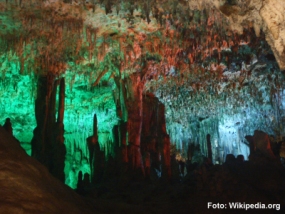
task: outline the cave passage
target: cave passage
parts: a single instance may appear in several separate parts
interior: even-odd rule
[[[254,24],[252,20],[242,23],[241,30],[233,29],[232,19],[242,5],[228,3],[217,8],[214,4],[204,8],[188,7],[184,1],[174,1],[175,6],[167,2],[159,4],[150,1],[146,4],[138,1],[133,6],[125,2],[112,5],[110,1],[95,5],[89,2],[77,5],[74,1],[47,1],[40,3],[35,1],[1,2],[0,7],[4,9],[0,14],[1,25],[0,42],[0,120],[4,124],[6,118],[10,118],[14,135],[28,154],[40,161],[56,177],[66,183],[69,187],[80,189],[84,182],[95,184],[116,178],[121,179],[125,173],[135,179],[155,177],[164,180],[186,175],[190,164],[200,164],[208,161],[209,164],[223,164],[233,155],[241,160],[248,160],[251,153],[258,148],[268,155],[276,155],[263,148],[265,144],[274,150],[274,143],[282,141],[285,135],[284,126],[285,111],[284,56],[270,39],[277,34]],[[256,143],[261,135],[268,140],[260,147]],[[262,20],[268,25],[266,13],[262,13]],[[172,163],[177,163],[177,168],[173,167]]]

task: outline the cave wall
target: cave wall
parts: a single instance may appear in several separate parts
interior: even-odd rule
[[[279,65],[281,70],[285,70],[285,54],[284,50],[285,44],[284,45],[285,37],[285,28],[284,15],[285,5],[284,1],[280,0],[249,0],[245,1],[233,0],[215,0],[213,1],[204,0],[200,1],[188,1],[189,7],[192,9],[196,9],[201,10],[205,8],[214,6],[216,8],[229,20],[232,29],[242,34],[244,27],[249,24],[253,26],[256,36],[260,36],[261,31],[265,32],[266,40],[270,46],[274,54]]]

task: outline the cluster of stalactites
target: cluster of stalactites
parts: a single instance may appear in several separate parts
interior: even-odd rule
[[[182,72],[190,69],[189,65],[213,58],[215,62],[221,62],[224,57],[226,61],[230,62],[230,57],[224,55],[222,51],[233,46],[237,46],[243,43],[249,43],[247,35],[242,39],[231,32],[226,32],[227,26],[225,19],[216,11],[211,10],[207,11],[192,11],[182,2],[157,2],[148,0],[144,1],[123,2],[117,1],[105,1],[99,2],[111,8],[114,5],[120,5],[119,9],[129,10],[132,15],[135,9],[141,8],[149,22],[151,11],[154,18],[158,19],[165,27],[160,33],[145,35],[136,35],[132,38],[112,38],[112,40],[118,39],[123,52],[125,61],[122,70],[129,64],[133,65],[139,57],[148,60],[152,60],[158,57],[152,56],[149,57],[145,55],[159,55],[161,59],[159,67],[153,66],[150,69],[154,68],[153,76],[163,75],[167,75],[172,67]],[[19,36],[26,45],[35,41],[33,56],[36,56],[36,67],[38,66],[40,71],[53,73],[57,75],[63,72],[66,68],[66,62],[71,61],[79,63],[84,59],[86,51],[90,62],[96,56],[101,62],[106,54],[106,49],[109,45],[107,41],[111,35],[103,35],[104,40],[95,52],[98,29],[90,25],[85,27],[86,30],[83,32],[84,19],[82,14],[83,8],[73,11],[75,1],[64,1],[71,4],[66,4],[62,10],[58,7],[51,4],[39,8],[40,13],[36,10],[22,9],[19,16],[23,29]],[[23,45],[17,42],[16,46],[20,49]],[[82,2],[86,6],[94,2]],[[67,13],[66,7],[70,8],[71,14]],[[86,36],[85,41],[81,35],[85,33]],[[21,50],[17,50],[17,54],[21,56]],[[106,10],[107,13],[110,9]]]
[[[72,14],[67,13],[67,11],[61,11],[61,8],[56,8],[56,6],[40,5],[34,4],[35,8],[31,9],[30,7],[22,7],[19,11],[15,8],[12,10],[15,23],[11,24],[17,25],[19,29],[14,29],[10,32],[4,33],[1,36],[1,43],[7,43],[5,50],[11,50],[18,55],[20,59],[22,69],[27,59],[34,59],[34,65],[33,70],[35,73],[44,74],[51,73],[56,76],[60,76],[65,71],[67,66],[66,64],[70,59],[77,60],[81,57],[77,56],[81,47],[77,47],[80,42],[83,26],[83,18],[79,15],[78,17],[79,12]],[[8,12],[5,16],[9,17],[12,15]],[[11,2],[7,2],[8,5]]]

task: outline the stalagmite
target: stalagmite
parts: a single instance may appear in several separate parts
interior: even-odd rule
[[[134,79],[133,84],[131,89],[133,94],[133,98],[127,100],[128,106],[128,128],[127,126],[128,132],[128,138],[129,148],[130,150],[128,154],[129,160],[132,168],[140,174],[144,174],[144,170],[142,157],[141,150],[141,132],[142,128],[143,104],[143,94],[142,96],[144,86],[139,76],[135,75],[134,74],[133,79]]]
[[[283,71],[285,31],[283,13],[285,4],[280,0],[227,1],[223,0],[188,0],[125,1],[115,0],[53,0],[47,1],[23,0],[8,1],[0,3],[0,93],[0,112],[3,120],[9,117],[13,123],[13,132],[28,153],[32,137],[32,156],[38,160],[57,178],[75,189],[78,178],[78,189],[86,187],[99,188],[97,197],[113,197],[100,190],[113,185],[118,187],[145,179],[152,184],[161,181],[182,183],[192,176],[190,183],[199,183],[198,178],[202,177],[203,185],[208,186],[205,169],[214,164],[223,164],[228,157],[236,156],[246,161],[258,151],[274,158],[270,138],[281,140],[285,135],[284,127],[285,119],[285,76]],[[255,133],[255,137],[249,137],[257,128],[265,133]],[[35,89],[32,79],[37,79],[37,94]],[[9,121],[4,128],[11,133]],[[188,176],[184,170],[185,164],[189,166]],[[209,184],[213,189],[218,181]],[[35,106],[35,115],[30,113]],[[70,88],[65,92],[65,85]],[[120,197],[125,198],[124,192]]]
[[[159,135],[161,140],[160,145],[161,143],[160,147],[162,156],[162,177],[166,179],[169,179],[171,176],[171,165],[170,167],[171,162],[170,157],[171,159],[170,152],[170,138],[166,131],[166,127],[165,114],[165,109],[163,104],[159,104],[158,107],[158,113],[157,118],[159,118],[159,128],[158,135]]]
[[[64,126],[63,122],[64,116],[65,96],[65,80],[63,77],[60,81],[59,94],[59,98],[58,115],[56,125],[54,129],[55,129],[55,141],[53,147],[54,153],[53,162],[54,166],[51,172],[54,176],[58,178],[62,181],[64,182],[65,181],[64,168],[64,164],[66,152],[66,148],[64,142]]]
[[[207,134],[207,146],[208,154],[208,158],[211,164],[212,162],[213,164],[212,155],[212,150],[211,139],[211,135],[209,134]]]
[[[91,181],[93,184],[97,184],[102,181],[101,180],[103,175],[104,169],[104,163],[105,161],[104,152],[100,150],[100,146],[98,140],[98,133],[97,122],[97,118],[96,114],[94,114],[93,125],[93,135],[87,138],[87,142],[89,153],[89,160],[91,172]]]
[[[4,129],[12,136],[13,136],[13,131],[11,122],[10,118],[6,118],[5,122],[3,126]]]
[[[54,139],[55,141],[54,128],[56,123],[55,116],[55,107],[56,91],[57,85],[55,84],[56,80],[52,74],[45,76],[38,76],[38,89],[36,102],[35,107],[35,111],[37,126],[34,130],[34,135],[31,143],[32,145],[32,156],[42,163],[42,164],[46,166],[49,171],[52,172],[54,167],[55,167],[53,161],[55,153],[54,152]]]
[[[38,90],[35,108],[37,124],[37,126],[34,131],[34,135],[32,141],[32,156],[39,160],[42,164],[46,166],[49,171],[57,178],[62,181],[66,180],[65,179],[64,170],[64,164],[66,151],[64,143],[64,127],[63,123],[64,113],[65,85],[64,79],[61,79],[60,83],[59,98],[58,117],[56,122],[56,97],[57,85],[59,81],[55,80],[54,76],[51,73],[46,76],[38,76]]]

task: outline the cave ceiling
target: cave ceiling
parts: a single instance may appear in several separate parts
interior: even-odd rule
[[[101,141],[112,140],[110,130],[118,121],[114,99],[116,89],[120,82],[135,74],[144,91],[155,94],[166,107],[166,118],[172,141],[178,141],[201,138],[212,131],[216,137],[226,128],[227,135],[236,133],[239,127],[245,127],[244,134],[248,134],[259,128],[276,135],[281,135],[284,80],[283,71],[285,67],[285,25],[284,18],[285,2],[281,0],[203,0],[199,1],[169,0],[147,0],[141,1],[127,0],[92,0],[88,1],[58,0],[0,0],[0,20],[1,100],[1,111],[22,125],[15,128],[15,134],[26,143],[31,138],[35,120],[31,114],[36,92],[36,78],[41,75],[51,75],[57,78],[65,77],[67,86],[66,93],[66,133],[65,138],[72,143],[72,139],[85,140],[92,130],[92,120],[94,112],[101,112],[98,121]],[[223,119],[223,125],[218,132],[211,130],[219,127],[215,121]],[[197,130],[202,125],[206,127],[202,134]],[[193,137],[195,132],[200,135]]]

